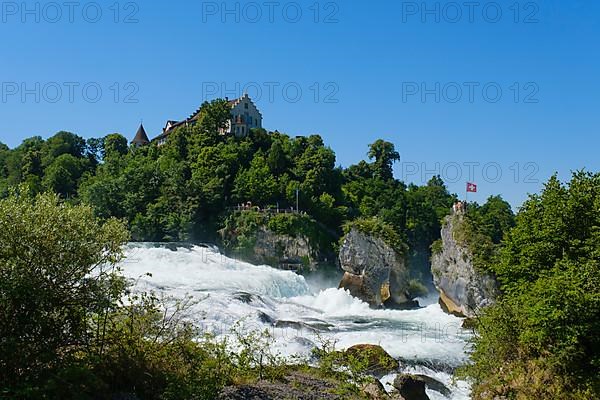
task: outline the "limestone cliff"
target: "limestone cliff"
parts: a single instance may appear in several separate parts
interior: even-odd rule
[[[349,290],[352,295],[363,300],[373,307],[388,306],[405,307],[414,305],[409,295],[409,274],[404,257],[398,253],[382,239],[360,231],[353,227],[344,238],[339,254],[339,261],[345,273],[339,287]]]
[[[441,242],[433,248],[432,263],[432,273],[435,285],[440,293],[440,303],[447,312],[460,316],[474,317],[481,308],[494,302],[497,295],[497,283],[494,276],[477,271],[473,265],[471,251],[465,246],[457,242],[455,233],[457,228],[463,221],[464,216],[461,212],[456,212],[445,219],[441,232]]]
[[[254,263],[265,264],[284,269],[298,270],[303,269],[308,269],[312,270],[316,269],[320,261],[325,261],[318,250],[312,247],[307,237],[300,235],[294,237],[284,234],[275,233],[264,227],[260,227],[257,231],[253,251]]]
[[[280,214],[246,210],[236,212],[229,216],[225,222],[225,226],[219,231],[222,239],[221,245],[229,255],[254,264],[265,264],[277,268],[286,269],[295,271],[306,270],[313,270],[322,265],[336,265],[336,257],[333,253],[333,243],[338,239],[327,231],[316,221],[306,215],[296,214]]]

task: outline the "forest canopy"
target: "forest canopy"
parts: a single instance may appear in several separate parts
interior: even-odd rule
[[[393,143],[379,139],[364,149],[368,159],[346,168],[336,165],[336,156],[319,135],[291,137],[282,133],[255,129],[243,138],[222,135],[218,132],[229,116],[226,102],[215,100],[202,106],[198,123],[193,126],[180,128],[168,135],[166,143],[160,146],[155,142],[143,147],[128,146],[128,139],[118,134],[111,134],[99,139],[86,140],[72,133],[60,132],[46,140],[39,137],[27,139],[14,150],[0,145],[0,195],[6,195],[9,187],[24,183],[33,193],[52,192],[75,204],[84,203],[92,206],[96,216],[105,219],[113,217],[126,220],[134,241],[219,241],[218,231],[223,229],[234,208],[249,202],[256,208],[298,209],[318,221],[325,230],[342,235],[344,223],[360,218],[379,218],[392,226],[412,252],[426,263],[431,243],[438,238],[443,217],[448,214],[455,197],[449,193],[443,181],[436,175],[424,186],[407,185],[393,177],[393,164],[401,158]]]

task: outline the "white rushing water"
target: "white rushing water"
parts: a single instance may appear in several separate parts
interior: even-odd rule
[[[461,319],[445,314],[434,299],[421,299],[422,309],[404,311],[390,310],[373,310],[365,303],[336,288],[337,282],[313,281],[289,271],[283,271],[264,266],[256,266],[223,256],[215,249],[196,246],[181,247],[147,244],[129,244],[126,250],[127,259],[122,264],[124,275],[136,281],[136,290],[152,291],[181,299],[189,297],[199,300],[193,304],[190,316],[200,328],[219,334],[227,334],[236,322],[243,321],[244,329],[257,330],[269,329],[275,339],[274,348],[283,355],[309,355],[311,349],[323,339],[335,340],[340,350],[356,344],[378,344],[405,365],[404,372],[422,374],[435,378],[448,386],[452,392],[450,398],[428,389],[428,394],[432,400],[443,399],[461,400],[470,398],[468,386],[465,382],[452,382],[452,370],[466,361],[466,349],[469,333],[461,328]],[[393,382],[394,375],[382,378],[384,384]]]

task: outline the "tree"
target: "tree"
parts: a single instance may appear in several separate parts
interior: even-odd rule
[[[395,151],[395,146],[391,143],[380,139],[369,146],[368,156],[372,161],[374,158],[373,169],[374,175],[384,180],[393,179],[393,172],[392,168],[395,161],[399,161],[400,157],[399,153]]]
[[[116,134],[110,134],[105,137],[103,143],[103,158],[105,159],[123,156],[128,153],[128,143],[126,138],[119,134],[115,133]]]
[[[274,141],[269,151],[267,160],[269,167],[273,174],[277,175],[281,175],[286,169],[288,165],[288,161],[282,145],[280,141]]]
[[[509,231],[515,224],[515,217],[513,212],[509,203],[503,200],[501,196],[490,196],[485,204],[481,208],[480,212],[482,216],[481,222],[482,224],[482,228],[491,239],[493,243],[497,244],[501,242],[505,233]]]
[[[203,103],[200,109],[198,121],[194,130],[202,134],[202,138],[205,139],[204,144],[214,144],[219,141],[220,131],[227,128],[231,115],[231,107],[227,100],[221,99],[217,99],[210,102]]]
[[[76,158],[70,154],[63,154],[58,157],[46,168],[45,175],[43,179],[43,184],[45,188],[64,197],[68,197],[76,194],[78,186],[78,182],[84,172],[85,166],[85,160]]]
[[[488,309],[480,321],[472,356],[473,364],[465,370],[475,381],[473,394],[475,399],[490,399],[500,397],[520,399],[538,398],[543,399],[565,398],[582,400],[600,398],[600,382],[597,377],[600,366],[600,340],[597,334],[600,330],[600,174],[576,172],[568,184],[563,185],[556,176],[550,179],[540,195],[533,195],[525,202],[516,218],[516,224],[505,237],[499,261],[492,265],[492,271],[498,276],[503,294],[498,304]],[[504,209],[498,200],[492,199],[491,203]]]
[[[8,198],[0,201],[0,321],[0,381],[5,386],[31,385],[68,361],[77,349],[92,338],[88,323],[91,316],[115,305],[122,295],[123,283],[116,275],[115,265],[122,257],[122,245],[127,241],[128,235],[123,223],[112,220],[102,223],[95,218],[91,208],[86,206],[72,206],[62,203],[55,195],[45,194],[31,198],[26,193],[13,191]]]
[[[68,154],[76,158],[83,158],[86,153],[86,141],[81,137],[69,132],[61,131],[48,139],[45,143],[43,153],[44,153],[43,162],[44,166],[48,166],[58,157],[64,154]]]
[[[245,202],[250,201],[254,204],[262,207],[272,204],[277,200],[277,183],[274,177],[270,171],[269,167],[263,153],[259,152],[254,157],[249,168],[240,172],[237,176],[235,182],[234,191],[235,197],[238,202]]]

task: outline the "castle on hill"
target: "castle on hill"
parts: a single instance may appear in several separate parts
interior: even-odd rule
[[[227,99],[228,103],[231,108],[231,116],[225,128],[220,133],[224,135],[229,135],[233,134],[237,137],[244,137],[249,133],[250,129],[258,128],[262,128],[262,115],[254,103],[246,93],[242,97],[232,100]],[[187,119],[180,121],[171,120],[167,121],[163,129],[162,133],[151,141],[160,145],[165,144],[169,134],[179,127],[186,126],[193,126],[198,120],[200,116],[200,108],[191,115]],[[137,146],[144,146],[150,144],[151,142],[142,124],[140,126],[131,144]]]

